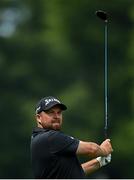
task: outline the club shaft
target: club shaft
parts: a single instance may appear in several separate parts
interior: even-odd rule
[[[105,50],[104,55],[105,53],[104,66],[104,103],[105,109],[104,107],[105,111],[105,116],[104,114],[105,122],[104,132],[105,130],[104,134],[105,132],[105,138],[107,138],[108,134],[107,135],[108,125],[108,31],[107,20],[105,23],[105,40],[104,38],[105,43],[105,47],[104,52]]]

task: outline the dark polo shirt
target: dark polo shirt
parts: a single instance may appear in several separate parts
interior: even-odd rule
[[[76,151],[79,144],[79,140],[65,134],[60,131],[51,130],[47,129],[39,128],[35,128],[33,131],[31,139],[31,155],[32,165],[34,176],[35,178],[58,179],[81,179],[85,178],[85,176],[84,172],[76,155]]]

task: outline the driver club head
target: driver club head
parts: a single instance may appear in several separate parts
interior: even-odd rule
[[[94,13],[101,19],[106,22],[108,21],[108,15],[105,11],[99,10]]]

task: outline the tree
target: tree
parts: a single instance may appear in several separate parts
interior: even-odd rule
[[[32,178],[32,173],[30,159],[30,137],[32,129],[35,125],[34,118],[34,107],[37,101],[42,97],[46,95],[52,95],[61,98],[69,108],[65,115],[65,123],[63,127],[64,131],[81,139],[96,141],[98,143],[102,141],[104,134],[103,130],[104,122],[104,101],[103,97],[104,87],[103,71],[104,59],[104,25],[96,17],[94,13],[97,9],[102,9],[108,11],[110,16],[108,36],[109,48],[109,134],[112,141],[114,150],[112,163],[107,167],[92,175],[92,177],[123,178],[133,178],[133,168],[132,164],[133,160],[132,155],[134,147],[130,142],[133,136],[133,101],[134,97],[133,92],[133,79],[134,75],[133,70],[133,41],[134,37],[133,32],[133,21],[134,17],[133,12],[134,2],[125,0],[121,1],[120,0],[111,2],[104,0],[100,2],[96,0],[92,2],[88,0],[70,0],[66,1],[62,0],[24,0],[26,1],[1,0],[0,5],[0,38],[1,42],[0,47],[0,67],[1,89],[1,128],[2,126],[0,165],[1,169],[0,178]],[[129,166],[120,167],[124,162]]]

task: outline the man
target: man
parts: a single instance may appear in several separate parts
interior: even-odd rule
[[[56,98],[51,96],[40,99],[36,107],[36,115],[37,127],[33,131],[31,141],[31,155],[33,171],[35,178],[58,179],[79,179],[86,178],[86,175],[89,174],[103,166],[109,163],[111,160],[112,147],[109,139],[107,139],[100,145],[93,142],[85,142],[77,139],[71,136],[67,135],[60,131],[62,124],[62,112],[68,108]],[[81,165],[77,157],[79,155],[86,155],[90,160],[82,164]]]

